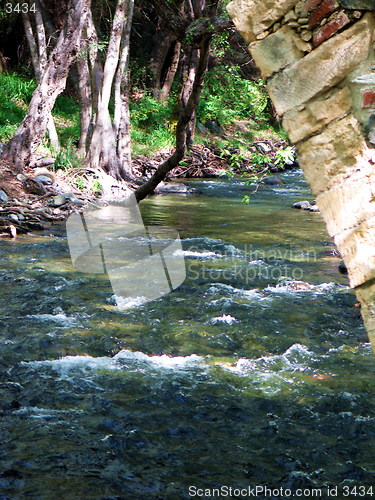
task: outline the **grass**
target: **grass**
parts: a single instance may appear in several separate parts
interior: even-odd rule
[[[25,115],[31,97],[36,85],[34,81],[24,79],[14,74],[6,74],[0,73],[0,142],[3,143],[7,142],[12,136]]]

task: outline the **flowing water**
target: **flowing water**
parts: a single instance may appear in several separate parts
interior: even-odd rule
[[[179,230],[188,273],[185,282],[172,293],[148,303],[122,311],[116,309],[107,276],[76,273],[71,264],[64,228],[56,228],[52,234],[1,242],[0,333],[1,337],[0,382],[0,499],[108,499],[165,499],[212,498],[211,490],[200,492],[194,488],[222,488],[220,498],[225,498],[225,487],[237,488],[231,497],[247,498],[246,491],[258,485],[258,498],[288,498],[288,492],[304,491],[304,499],[320,491],[320,498],[328,498],[338,485],[336,498],[375,498],[375,416],[374,409],[375,363],[353,294],[349,289],[347,279],[337,271],[338,262],[319,214],[289,208],[293,202],[311,197],[299,170],[283,174],[284,186],[261,186],[248,207],[240,202],[249,189],[243,182],[224,180],[189,181],[194,194],[155,196],[141,203],[145,225],[164,225]]]

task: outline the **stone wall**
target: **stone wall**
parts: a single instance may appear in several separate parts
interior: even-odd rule
[[[237,28],[249,45],[249,49],[267,84],[268,91],[277,112],[292,142],[296,144],[300,163],[326,223],[328,232],[334,239],[348,267],[351,286],[355,288],[362,305],[362,313],[371,340],[375,348],[375,54],[374,49],[375,15],[375,0],[233,0],[227,8]]]

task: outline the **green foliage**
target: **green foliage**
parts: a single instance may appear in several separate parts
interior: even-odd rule
[[[0,99],[12,100],[16,100],[20,99],[28,103],[30,102],[33,93],[36,87],[36,84],[34,80],[28,80],[21,77],[16,74],[6,74],[0,73]]]
[[[218,66],[207,72],[205,82],[197,112],[198,121],[204,123],[207,118],[223,126],[228,125],[237,119],[247,119],[251,118],[264,121],[269,117],[265,114],[268,98],[262,81],[256,82],[244,79],[240,75],[238,66]]]
[[[132,123],[136,126],[142,128],[150,128],[148,127],[156,128],[168,122],[170,118],[173,104],[172,99],[169,100],[167,105],[160,102],[148,93],[144,93],[143,97],[142,97],[135,102],[130,102],[130,111]]]
[[[56,156],[56,160],[55,165],[56,163],[57,168],[66,169],[76,167],[80,165],[80,161],[76,153],[76,149],[73,143],[73,139],[69,139],[65,147],[61,147],[60,152]]]
[[[235,149],[234,150],[232,149],[224,148],[221,153],[220,156],[222,158],[227,158],[227,160],[229,164],[231,169],[235,168],[240,169],[245,159],[244,155],[239,151]]]
[[[0,73],[0,142],[7,142],[13,134],[24,117],[27,111],[27,106],[32,96],[32,94],[35,88],[35,82],[32,80],[26,80],[14,74],[6,74]]]
[[[70,118],[75,114],[79,113],[80,107],[79,105],[73,98],[62,95],[60,95],[56,100],[53,111],[57,114]]]
[[[161,103],[148,93],[145,93],[140,99],[130,104],[131,124],[132,124],[131,131],[132,145],[134,154],[140,154],[149,155],[158,150],[174,145],[175,141],[172,116],[173,115],[174,99],[172,95],[167,104]]]
[[[256,152],[251,154],[251,160],[252,164],[259,168],[263,168],[271,163],[270,159],[267,154],[263,153]]]
[[[73,180],[73,185],[82,191],[88,192],[88,191],[95,195],[99,195],[102,190],[102,187],[98,179],[91,177],[93,176],[88,176],[84,174],[80,174],[82,175],[76,175]]]
[[[275,156],[274,164],[279,167],[283,167],[287,164],[289,164],[293,163],[294,159],[294,155],[295,155],[293,147],[289,146],[284,149],[282,149],[278,150]]]

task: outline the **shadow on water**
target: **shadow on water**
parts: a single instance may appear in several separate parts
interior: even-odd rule
[[[0,498],[71,499],[166,499],[189,498],[189,487],[210,488],[225,486],[238,488],[261,487],[292,490],[320,488],[322,499],[327,496],[327,487],[365,487],[368,497],[375,480],[374,361],[353,295],[344,276],[337,272],[338,261],[319,215],[290,209],[292,202],[311,197],[299,172],[288,172],[281,187],[262,186],[249,207],[240,203],[245,187],[225,181],[194,181],[195,194],[152,197],[142,204],[145,225],[167,225],[180,230],[187,271],[186,281],[170,295],[122,312],[116,310],[107,277],[76,273],[71,265],[65,236],[59,230],[55,236],[1,243],[2,259],[0,301],[1,362],[0,409],[2,436],[0,447]],[[259,493],[258,498],[277,498],[265,494]]]

